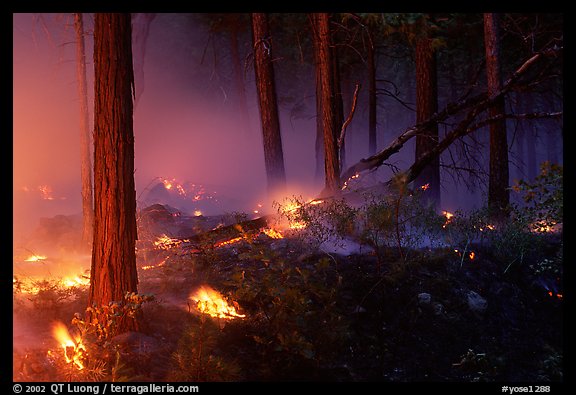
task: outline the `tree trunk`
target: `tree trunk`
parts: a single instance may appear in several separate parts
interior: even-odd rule
[[[262,126],[265,163],[269,195],[285,189],[286,181],[280,127],[271,50],[271,39],[267,14],[261,13],[252,13],[252,25],[255,75],[259,100],[259,104]]]
[[[329,21],[329,17],[327,13],[318,13],[313,15],[314,21],[315,39],[320,79],[320,99],[322,118],[322,125],[324,140],[325,174],[325,189],[326,193],[333,193],[340,189],[340,180],[339,176],[340,172],[338,155],[339,156],[335,126],[336,124],[336,116],[335,112],[336,104],[334,81],[334,76],[331,43],[331,37]]]
[[[239,108],[243,130],[246,136],[249,136],[250,126],[250,120],[247,102],[243,69],[239,51],[238,36],[238,28],[236,24],[234,24],[230,32],[231,58],[232,58],[234,77]]]
[[[436,62],[434,50],[431,45],[431,39],[427,37],[417,39],[415,55],[416,65],[416,93],[417,115],[417,124],[430,118],[433,114],[437,112],[437,85]],[[435,158],[424,168],[415,181],[415,187],[419,187],[428,184],[428,188],[424,196],[427,203],[438,209],[440,204],[440,182],[439,157]],[[426,129],[424,133],[416,137],[415,161],[418,161],[425,154],[438,144],[438,127],[437,123],[431,123]]]
[[[88,306],[102,306],[114,301],[123,303],[125,294],[129,292],[137,292],[138,281],[135,250],[136,232],[136,198],[134,178],[133,92],[134,84],[131,43],[131,23],[130,14],[112,14],[96,13],[94,20],[95,115],[94,136],[94,186],[95,219],[90,286],[88,300]],[[116,328],[116,334],[138,329],[138,320],[127,317],[121,317]]]
[[[376,110],[377,108],[376,85],[376,71],[375,50],[371,31],[368,29],[367,63],[368,67],[368,87],[369,85],[368,94],[369,117],[368,134],[368,147],[369,155],[373,155],[376,153],[377,145],[377,114]]]
[[[78,91],[80,106],[80,131],[81,161],[81,189],[83,220],[82,243],[82,248],[90,249],[92,241],[94,217],[93,204],[92,168],[90,142],[90,134],[86,72],[85,46],[83,22],[83,18],[81,13],[74,13],[74,23],[77,42],[77,49],[76,53],[77,61],[77,69]]]
[[[535,124],[536,120],[525,120],[528,131],[527,146],[527,176],[529,181],[532,182],[539,173],[539,167],[537,157],[537,152],[536,147],[540,138],[537,125]],[[537,112],[533,98],[528,92],[524,104],[524,113]]]
[[[336,47],[333,43],[330,49],[332,49],[333,75],[334,82],[333,80],[335,103],[334,111],[335,115],[334,121],[335,123],[334,128],[335,138],[338,139],[344,120],[344,102],[342,89],[340,65],[338,57],[338,52]],[[338,143],[339,157],[339,164],[340,168],[339,173],[345,165],[346,159],[345,139],[343,139],[339,145]]]
[[[322,84],[319,54],[317,47],[317,40],[313,40],[314,49],[315,73],[316,108],[316,128],[315,151],[315,181],[319,183],[325,178],[324,165],[325,167],[324,150],[323,123],[322,104]],[[315,32],[315,24],[312,28]]]
[[[508,146],[507,139],[506,122],[504,118],[490,123],[490,143],[489,176],[488,205],[494,219],[499,220],[507,216],[507,209],[509,205],[509,192],[508,188],[509,180]],[[487,88],[490,97],[500,91],[502,86],[501,73],[499,23],[498,14],[484,13],[484,33],[486,56]],[[490,119],[505,113],[504,99],[502,95],[489,109]]]

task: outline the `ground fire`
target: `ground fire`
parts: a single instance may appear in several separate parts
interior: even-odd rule
[[[245,318],[246,315],[238,313],[234,302],[230,305],[219,292],[204,284],[191,294],[189,298],[192,301],[196,303],[196,309],[201,313],[210,315],[211,317],[229,320],[237,318]]]

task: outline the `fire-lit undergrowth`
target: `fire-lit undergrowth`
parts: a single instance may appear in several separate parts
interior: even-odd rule
[[[45,345],[15,352],[15,380],[33,380],[270,381],[275,380],[386,381],[562,381],[562,352],[563,254],[562,231],[561,168],[546,165],[533,184],[520,183],[515,192],[527,197],[524,205],[510,206],[510,221],[493,221],[487,208],[468,211],[434,210],[426,204],[426,188],[409,189],[401,183],[401,175],[389,189],[349,191],[352,195],[316,200],[293,197],[275,205],[278,215],[259,217],[238,212],[211,218],[193,215],[176,230],[171,212],[160,205],[141,213],[139,226],[149,226],[138,245],[139,294],[129,294],[123,302],[86,309],[86,287],[67,288],[67,282],[28,284],[18,277],[14,278],[15,298],[24,302],[13,311],[16,318],[30,317],[40,310],[49,324]],[[115,321],[138,314],[144,318],[141,333],[115,334]],[[56,320],[67,328],[57,341],[50,328]],[[97,321],[88,319],[85,312],[107,318]]]

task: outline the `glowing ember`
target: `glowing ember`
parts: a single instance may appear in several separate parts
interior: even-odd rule
[[[202,216],[202,211],[200,210],[195,210],[194,212],[194,216],[199,217],[197,216]]]
[[[47,258],[46,256],[38,255],[32,255],[26,259],[24,260],[27,262],[36,262],[46,260]]]
[[[345,190],[348,186],[348,184],[351,180],[359,178],[361,176],[358,174],[356,174],[354,175],[344,182],[342,187],[341,190]]]
[[[244,318],[245,314],[238,314],[235,304],[231,305],[226,301],[220,293],[208,286],[203,285],[190,295],[189,299],[196,302],[196,308],[202,313],[207,314],[215,318],[221,318],[230,320],[236,318]]]
[[[426,184],[421,186],[420,188],[424,191],[427,191],[425,190],[429,189],[430,184],[428,183]]]
[[[219,242],[214,245],[215,247],[219,247],[228,245],[236,243],[244,239],[243,237],[237,237],[235,238]]]
[[[267,228],[263,230],[263,233],[270,237],[271,238],[276,239],[280,239],[284,238],[284,237],[281,232],[278,231],[272,228]]]
[[[166,250],[177,246],[182,243],[182,240],[176,239],[171,238],[166,235],[161,235],[154,243],[154,245],[159,248],[162,249]]]
[[[453,217],[454,217],[454,214],[447,211],[442,211],[442,213],[446,218],[446,220],[442,227],[444,228],[451,222]]]
[[[544,223],[535,222],[535,223],[530,224],[530,231],[534,233],[551,233],[556,232],[557,228],[557,226],[556,222]]]
[[[470,260],[474,260],[475,258],[475,253],[476,252],[472,251],[469,253],[469,256]]]
[[[42,198],[42,199],[47,200],[54,200],[53,196],[52,195],[52,189],[47,185],[42,185],[38,187],[39,192],[40,191]]]
[[[67,363],[74,363],[80,371],[84,368],[83,360],[86,349],[82,343],[81,339],[78,335],[73,339],[65,325],[60,322],[55,322],[52,329],[54,338],[59,342],[64,351],[64,356]]]

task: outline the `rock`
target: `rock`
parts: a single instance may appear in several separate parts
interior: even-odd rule
[[[487,308],[487,301],[482,296],[477,293],[473,291],[469,291],[467,294],[467,302],[469,307],[472,311],[480,313],[484,312]]]
[[[418,294],[418,301],[419,305],[427,305],[431,303],[431,294],[427,293],[422,293]]]
[[[445,311],[445,310],[444,306],[440,303],[435,303],[433,304],[434,314],[437,315],[442,315]]]

